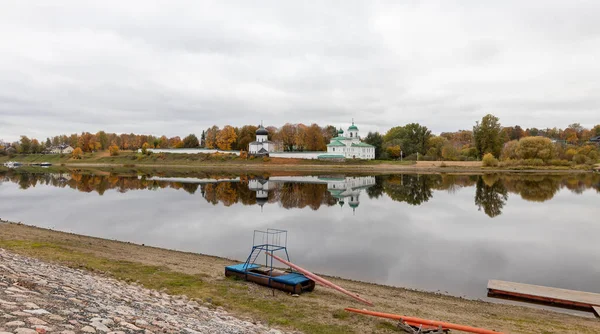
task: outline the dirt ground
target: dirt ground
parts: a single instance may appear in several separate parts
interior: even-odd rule
[[[384,312],[414,316],[480,327],[510,333],[600,333],[600,320],[534,308],[472,300],[432,293],[366,283],[338,278],[328,278],[333,282],[372,301],[376,306],[368,309]],[[169,250],[54,231],[12,223],[0,223],[0,242],[24,240],[57,244],[79,252],[89,253],[102,258],[166,267],[174,271],[195,275],[200,274],[210,282],[218,282],[224,279],[223,275],[224,267],[236,261],[217,257]],[[315,321],[326,322],[348,323],[357,333],[376,332],[388,332],[379,320],[360,315],[344,316],[344,307],[364,308],[364,306],[334,291],[318,286],[314,292],[294,298],[282,292],[271,296],[271,290],[242,282],[249,285],[249,293],[255,294],[257,298],[269,298],[300,308],[308,306],[318,311]],[[223,305],[231,312],[236,313],[235,305]],[[341,312],[343,316],[335,317]]]

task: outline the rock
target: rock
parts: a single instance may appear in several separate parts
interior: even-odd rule
[[[62,325],[63,328],[70,329],[74,329],[75,327],[73,325],[67,324]]]
[[[58,315],[50,314],[46,316],[48,317],[47,318],[51,320],[59,321],[63,321],[66,319],[63,317]]]
[[[82,332],[91,333],[95,333],[96,331],[93,327],[89,326],[86,326],[82,328],[81,329]]]
[[[32,317],[27,318],[27,320],[28,322],[34,325],[46,325],[47,323],[47,322],[38,318]]]
[[[25,316],[29,317],[31,315],[30,313],[26,313],[21,311],[15,311],[10,313],[16,316]]]
[[[37,315],[49,314],[51,313],[43,309],[35,309],[33,310],[24,310],[24,312]]]
[[[138,326],[147,326],[149,323],[146,321],[141,319],[137,319],[136,321],[135,319],[135,325]]]
[[[37,334],[39,333],[35,330],[27,328],[17,328],[14,332],[14,333],[19,334]]]
[[[29,302],[27,302],[23,303],[24,306],[29,309],[40,309],[40,307],[33,303]]]
[[[135,331],[141,331],[142,329],[130,323],[126,322],[121,322],[119,325]]]
[[[68,330],[64,330],[66,331],[62,331],[58,334],[76,334],[76,332]]]
[[[107,326],[99,322],[92,322],[91,325],[92,326],[97,330],[103,332],[108,332],[111,330]]]
[[[53,330],[52,328],[44,325],[36,325],[31,327],[34,328],[39,334],[41,331],[48,332],[49,332]]]
[[[17,303],[8,301],[1,299],[0,300],[0,304],[9,305],[17,305]]]
[[[25,322],[21,321],[11,321],[6,323],[5,326],[10,327],[15,327],[24,326],[25,324]]]

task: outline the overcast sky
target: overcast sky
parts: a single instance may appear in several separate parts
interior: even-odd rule
[[[386,131],[390,127],[416,121],[429,127],[434,133],[469,128],[486,113],[496,114],[504,125],[563,127],[577,121],[588,127],[600,122],[600,1],[552,0],[381,1],[168,1],[0,0],[0,139],[15,140],[23,133],[41,139],[51,135],[87,131],[133,132],[172,136],[198,132],[210,126],[257,124],[262,119],[266,124],[279,126],[287,122],[330,124],[346,127],[353,117],[364,136],[368,130]]]

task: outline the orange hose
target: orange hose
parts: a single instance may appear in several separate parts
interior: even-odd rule
[[[372,311],[355,309],[351,308],[347,308],[344,310],[351,312],[374,316],[396,320],[402,320],[410,324],[413,323],[417,324],[421,324],[431,326],[441,326],[445,329],[452,329],[471,333],[484,334],[501,334],[500,332],[479,328],[456,324],[438,321],[424,319],[413,317],[403,316],[392,314]]]
[[[292,263],[281,258],[276,255],[267,252],[268,255],[285,264],[297,270],[309,278],[326,286],[330,287],[343,293],[368,305],[373,306],[373,303],[338,286],[333,283],[310,272]]]

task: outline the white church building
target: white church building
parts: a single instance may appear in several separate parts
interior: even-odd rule
[[[268,140],[268,131],[261,125],[256,131],[256,140],[249,143],[249,154],[256,155],[269,155],[269,153],[274,151],[275,147],[274,143]]]
[[[375,146],[362,142],[359,135],[358,127],[352,121],[352,125],[348,129],[345,136],[343,131],[340,127],[337,137],[332,138],[330,142],[327,146],[327,154],[320,155],[318,159],[365,159],[370,160],[375,158]]]

